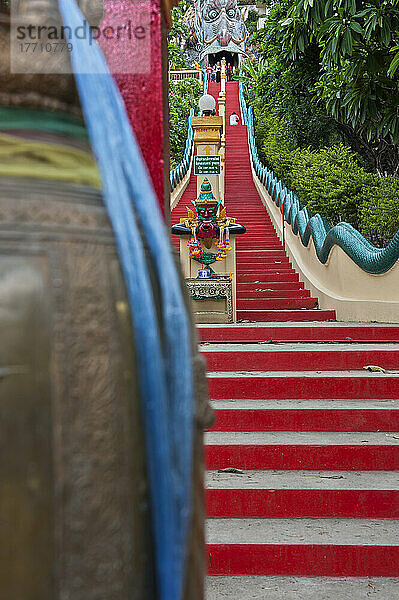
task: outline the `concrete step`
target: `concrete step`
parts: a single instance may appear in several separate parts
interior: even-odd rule
[[[215,471],[207,471],[205,480],[207,489],[279,489],[294,490],[298,489],[325,490],[390,490],[399,491],[399,480],[397,471],[334,471],[312,470],[302,471],[271,470],[259,471],[247,470],[237,473],[230,473]]]
[[[261,259],[253,257],[254,258],[237,258],[237,268],[241,270],[249,269],[253,269],[254,267],[265,268],[276,266],[276,267],[285,265],[286,266],[292,266],[287,257],[261,258]]]
[[[251,577],[243,576],[209,576],[206,581],[206,600],[332,600],[393,600],[399,596],[399,578],[365,577],[304,577],[255,576]]]
[[[269,237],[253,235],[247,233],[241,237],[240,242],[240,247],[242,249],[251,247],[254,248],[265,248],[269,246],[278,249],[283,249],[282,245],[279,239],[275,236],[267,236]]]
[[[307,371],[364,370],[364,366],[371,365],[380,366],[387,370],[395,370],[399,376],[399,345],[393,344],[387,344],[383,346],[375,344],[366,344],[359,347],[357,344],[338,344],[334,345],[298,344],[286,343],[283,348],[280,344],[270,343],[268,344],[215,344],[207,345],[201,348],[210,371],[281,371],[300,370]],[[230,352],[228,361],[226,361],[226,352]]]
[[[266,257],[287,257],[286,252],[282,249],[267,250],[251,249],[252,248],[243,249],[239,248],[239,238],[237,238],[237,247],[236,251],[238,259],[245,258],[255,258],[257,257],[262,259]]]
[[[251,325],[245,324],[219,325],[199,325],[197,328],[200,340],[204,342],[223,343],[261,343],[266,341],[283,343],[294,342],[313,342],[322,343],[326,342],[335,343],[345,342],[358,343],[371,342],[380,344],[390,342],[399,344],[399,325],[387,325],[363,323],[355,323],[351,324],[335,322],[326,322],[321,325],[317,322],[310,323],[298,322],[290,324],[283,322],[270,324],[259,322]]]
[[[211,429],[213,431],[243,431],[247,432],[274,431],[339,431],[354,432],[361,431],[366,432],[379,431],[392,432],[399,431],[399,413],[398,409],[389,410],[385,409],[322,409],[318,408],[308,409],[297,409],[293,408],[287,409],[221,409],[217,408],[215,418],[215,423]]]
[[[304,284],[301,282],[287,282],[276,281],[272,282],[258,283],[256,284],[243,282],[239,282],[237,286],[237,293],[248,293],[255,294],[263,292],[272,291],[276,291],[280,290],[285,291],[296,290],[300,290],[304,291]],[[306,290],[306,291],[310,296],[310,291]]]
[[[231,468],[249,470],[311,470],[331,470],[382,471],[399,469],[399,459],[397,446],[390,444],[353,444],[302,443],[249,444],[245,445],[241,441],[236,444],[207,444],[205,451],[207,469],[211,470]],[[323,433],[320,437],[324,443],[327,434]],[[301,441],[309,440],[310,434]]]
[[[264,264],[254,263],[253,265],[245,267],[237,266],[237,275],[240,275],[244,273],[249,273],[247,274],[256,273],[262,274],[265,273],[274,273],[277,275],[281,273],[291,273],[295,272],[290,263],[278,263],[280,264],[272,263]],[[278,277],[275,278],[278,279]]]
[[[208,544],[254,544],[291,545],[295,544],[304,545],[320,544],[373,546],[378,545],[389,545],[397,548],[397,559],[399,559],[399,520],[373,519],[277,519],[208,519],[206,526],[206,538]]]
[[[341,399],[331,398],[319,399],[321,398],[306,399],[290,398],[268,399],[249,398],[245,399],[214,399],[209,402],[215,410],[222,409],[229,409],[233,410],[248,409],[253,410],[280,409],[284,410],[295,409],[318,409],[335,410],[344,409],[348,410],[365,409],[384,409],[399,408],[399,399],[395,398],[388,399],[352,398]]]
[[[208,556],[208,574],[213,575],[250,575],[255,576],[264,575],[352,577],[376,576],[381,577],[397,577],[399,573],[399,547],[392,545],[366,545],[358,544],[351,544],[208,544],[207,548]]]
[[[256,431],[252,432],[242,431],[209,431],[205,432],[205,443],[208,447],[214,445],[223,445],[228,446],[237,445],[246,446],[291,445],[324,446],[339,446],[358,445],[359,447],[378,446],[391,446],[399,448],[399,432],[369,431],[365,432],[337,431],[322,431],[318,430],[312,431],[289,430],[277,431]],[[398,452],[398,460],[399,462],[399,451]]]
[[[241,285],[237,291],[237,302],[252,301],[261,301],[262,299],[279,298],[301,298],[310,297],[310,291],[303,289],[271,289],[257,290],[259,289],[251,290],[241,291]]]
[[[239,245],[240,250],[247,250],[252,249],[250,250],[268,251],[266,250],[273,251],[283,251],[282,245],[278,243],[259,241],[252,241],[249,239]]]
[[[274,297],[270,298],[264,297],[263,298],[247,299],[237,299],[237,313],[241,313],[244,311],[256,311],[279,310],[284,310],[311,309],[317,306],[317,299],[309,297],[308,298],[292,297]]]
[[[317,320],[320,321],[335,320],[335,311],[322,310],[306,308],[295,310],[296,309],[257,310],[237,310],[237,320],[256,321],[270,321],[313,321]]]
[[[250,283],[255,284],[259,283],[276,282],[295,282],[299,281],[299,276],[296,272],[283,273],[279,273],[277,278],[276,273],[270,272],[258,272],[248,273],[237,273],[237,283]]]
[[[208,382],[210,397],[214,399],[275,398],[329,398],[334,397],[338,399],[355,398],[397,398],[399,394],[399,378],[397,374],[353,371],[328,371],[308,372],[285,371],[287,372],[263,372],[235,373],[216,372],[208,374]]]
[[[211,519],[273,519],[277,518],[306,519],[399,519],[399,490],[353,490],[309,489],[232,488],[230,489],[207,489],[206,496],[207,516]]]

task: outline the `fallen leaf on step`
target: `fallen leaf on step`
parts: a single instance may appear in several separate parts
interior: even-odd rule
[[[385,373],[386,371],[383,367],[374,365],[368,365],[363,367],[364,370],[367,370],[371,372],[381,372]]]
[[[218,469],[218,473],[229,473],[244,474],[244,472],[243,470],[231,467],[227,468]]]
[[[271,338],[265,341],[260,341],[256,343],[260,344],[269,344],[273,342],[273,339]]]

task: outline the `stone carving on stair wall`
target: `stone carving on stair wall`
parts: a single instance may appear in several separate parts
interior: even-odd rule
[[[223,281],[215,279],[208,279],[207,281],[203,281],[196,279],[186,279],[186,281],[190,295],[194,299],[217,299],[225,297],[227,302],[227,314],[229,323],[233,323],[233,312],[232,289],[232,283],[230,278]]]

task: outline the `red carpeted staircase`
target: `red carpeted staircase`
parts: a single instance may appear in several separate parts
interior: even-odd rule
[[[310,298],[310,293],[299,280],[298,274],[293,270],[265,208],[262,204],[252,178],[246,125],[229,126],[229,117],[233,111],[240,115],[238,83],[231,83],[227,86],[226,109],[226,166],[225,197],[229,215],[236,217],[238,221],[247,227],[247,234],[236,237],[237,257],[237,320],[264,321],[289,321],[316,320],[323,321],[335,318],[334,311],[322,311],[317,309],[317,298]]]
[[[391,600],[399,598],[399,494],[398,490],[399,444],[399,326],[335,323],[334,311],[320,310],[292,268],[257,193],[251,175],[246,126],[226,126],[226,200],[227,212],[248,228],[248,234],[237,237],[237,318],[250,323],[199,326],[201,348],[208,362],[210,396],[216,413],[216,423],[206,436],[208,525],[207,530],[208,582],[206,600],[362,600],[368,598]],[[240,115],[237,83],[227,84],[226,123],[233,110]],[[173,223],[186,214],[185,207],[195,195],[195,176],[171,218]],[[368,365],[381,365],[388,372],[374,373],[363,369]],[[217,97],[216,83],[209,90]]]
[[[229,126],[229,117],[233,111],[240,115],[238,83],[229,83],[227,87],[226,108],[226,159],[225,196],[228,215],[236,218],[238,222],[246,226],[247,234],[236,236],[237,266],[237,319],[253,321],[322,321],[335,319],[335,312],[317,309],[317,298],[310,298],[310,293],[299,280],[299,276],[293,269],[272,224],[268,214],[260,199],[252,179],[246,125]],[[191,206],[191,202],[196,196],[196,176],[192,173],[187,187],[179,203],[172,213],[172,223],[178,223],[180,219],[187,216],[186,206]],[[208,92],[218,98],[219,84],[210,82]],[[179,245],[179,236],[172,236],[177,249]]]
[[[210,397],[216,413],[215,426],[206,434],[208,571],[207,600],[246,600],[250,598],[273,600],[393,599],[399,597],[399,494],[398,490],[399,444],[399,327],[358,324],[285,322],[269,324],[199,325],[202,352],[207,359]],[[383,365],[387,373],[372,373],[363,369],[370,364]]]

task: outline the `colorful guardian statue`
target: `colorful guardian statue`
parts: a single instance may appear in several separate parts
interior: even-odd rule
[[[172,233],[179,235],[191,235],[188,245],[190,258],[203,264],[208,267],[217,260],[222,260],[231,249],[229,241],[230,233],[241,234],[246,233],[246,228],[236,222],[235,218],[227,217],[226,208],[221,206],[222,200],[215,199],[209,179],[205,178],[202,184],[199,197],[193,203],[196,212],[187,207],[188,217],[180,220],[180,224],[172,226]],[[210,251],[214,247],[215,251]]]
[[[186,46],[186,50],[191,59],[197,60],[202,66],[213,65],[223,58],[233,66],[238,67],[244,58],[248,56],[247,38],[248,34],[242,13],[237,4],[237,0],[195,0],[194,5],[195,16],[191,24],[192,32]]]

